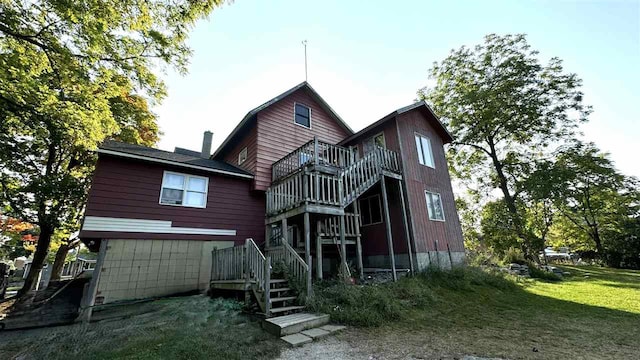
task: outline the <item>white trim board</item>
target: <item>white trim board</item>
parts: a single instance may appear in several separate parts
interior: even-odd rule
[[[86,216],[83,224],[82,231],[124,232],[147,233],[177,234],[204,235],[235,236],[236,230],[198,228],[177,227],[173,227],[171,221],[137,219],[91,216]]]
[[[117,156],[121,157],[147,161],[152,162],[172,165],[180,167],[195,169],[204,171],[209,172],[233,176],[250,179],[254,179],[254,176],[235,173],[227,171],[205,167],[183,163],[160,159],[137,155],[126,153],[111,150],[101,149],[96,150],[99,154],[103,154]]]

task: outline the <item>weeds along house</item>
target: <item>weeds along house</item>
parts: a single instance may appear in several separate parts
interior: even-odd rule
[[[263,308],[271,303],[269,273],[277,261],[287,267],[290,280],[298,281],[309,292],[312,280],[335,275],[341,270],[356,278],[370,269],[389,269],[395,277],[397,271],[423,270],[430,265],[446,267],[463,262],[465,253],[443,146],[453,140],[426,103],[420,102],[394,111],[355,134],[306,81],[249,112],[211,156],[211,134],[206,132],[201,153],[178,148],[172,152],[108,141],[98,151],[99,157],[80,236],[91,249],[99,252],[97,270],[90,289],[97,303],[158,296],[206,288],[253,289]]]

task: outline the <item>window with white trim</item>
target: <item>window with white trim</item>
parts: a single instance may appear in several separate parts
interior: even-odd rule
[[[238,165],[240,165],[244,163],[247,159],[247,154],[248,152],[247,147],[244,147],[240,152],[238,155]]]
[[[164,173],[160,198],[160,204],[190,207],[206,208],[208,181],[207,177],[196,176],[166,171]]]
[[[382,222],[382,209],[380,200],[380,196],[378,194],[359,200],[360,210],[361,223],[363,226],[377,224]]]
[[[427,191],[425,191],[426,201],[429,217],[430,220],[439,221],[445,221],[445,218],[440,194]]]
[[[303,126],[307,128],[311,128],[311,124],[310,115],[311,111],[310,108],[304,105],[296,103],[294,106],[294,122],[299,125]]]
[[[372,151],[377,147],[386,148],[386,144],[385,140],[384,133],[380,133],[375,135],[365,140],[363,144],[365,154],[368,153]]]
[[[428,167],[435,168],[431,144],[430,139],[427,137],[416,133],[415,138],[416,146],[418,155],[419,163]]]

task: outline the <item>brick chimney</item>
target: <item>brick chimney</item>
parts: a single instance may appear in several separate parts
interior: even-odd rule
[[[205,131],[204,133],[202,146],[201,155],[202,158],[210,158],[211,153],[212,139],[213,133],[210,131]]]

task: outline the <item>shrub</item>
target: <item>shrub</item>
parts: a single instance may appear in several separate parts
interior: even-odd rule
[[[517,263],[515,264],[523,265],[527,264],[527,262],[522,251],[519,249],[512,247],[511,247],[505,251],[505,254],[503,258],[503,263],[506,264]]]

